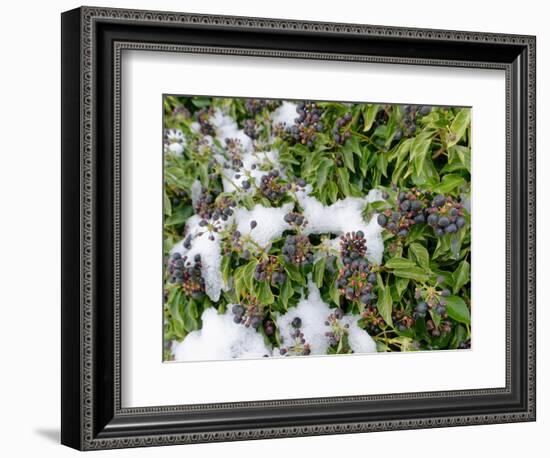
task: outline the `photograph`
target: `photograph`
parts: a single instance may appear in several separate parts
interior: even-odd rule
[[[163,308],[163,362],[213,361],[417,351],[468,350],[472,348],[471,297],[471,155],[472,107],[444,106],[349,101],[287,100],[201,95],[163,94],[162,99],[162,133],[163,189],[163,259],[159,301]]]

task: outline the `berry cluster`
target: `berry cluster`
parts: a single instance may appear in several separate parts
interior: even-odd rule
[[[342,295],[350,301],[358,301],[365,306],[368,306],[376,297],[373,291],[374,286],[376,282],[376,274],[372,272],[365,256],[366,252],[366,243],[363,231],[358,231],[341,235],[340,248],[340,255],[344,265],[339,271],[339,273],[336,285]]]
[[[280,354],[284,356],[294,355],[297,356],[306,356],[311,354],[311,350],[310,346],[306,341],[303,333],[301,330],[302,324],[302,320],[298,317],[296,317],[292,320],[291,325],[294,329],[291,333],[291,338],[293,339],[290,345],[286,346],[280,348]],[[281,341],[285,340],[282,336]]]
[[[430,106],[405,105],[403,108],[403,119],[402,117],[403,128],[401,132],[404,136],[410,137],[416,132],[417,126],[417,115],[425,116],[431,112],[432,107]]]
[[[377,335],[381,333],[385,324],[384,319],[378,314],[375,306],[370,306],[363,311],[362,316],[362,322],[363,326],[367,332],[371,335]]]
[[[304,216],[301,214],[297,212],[291,212],[284,215],[284,221],[291,225],[296,229],[307,226],[307,220],[305,220]]]
[[[282,248],[283,259],[288,263],[298,265],[304,265],[311,264],[313,260],[312,246],[308,236],[301,234],[286,236],[285,242]]]
[[[259,190],[262,195],[268,199],[273,203],[277,203],[281,198],[285,196],[287,191],[291,188],[291,184],[283,183],[280,177],[280,172],[276,169],[272,169],[269,173],[262,176],[260,182]],[[243,185],[244,188],[244,182]]]
[[[203,108],[197,112],[197,118],[199,125],[200,129],[200,133],[204,135],[215,136],[215,130],[213,126],[209,121],[212,111],[207,108]]]
[[[201,275],[201,270],[202,266],[201,262],[201,258],[199,254],[195,255],[193,264],[186,256],[181,257],[181,254],[177,252],[173,254],[168,263],[168,270],[170,283],[181,285],[181,286],[186,294],[194,298],[198,298],[204,293],[205,289],[204,280]]]
[[[351,135],[351,131],[349,127],[352,120],[352,114],[349,112],[342,117],[337,119],[336,125],[333,129],[332,134],[333,132],[333,138],[336,143],[343,145],[346,141]]]
[[[438,327],[433,320],[429,319],[426,323],[426,328],[429,333],[434,337],[438,337],[447,333],[451,332],[452,326],[450,321],[446,320],[442,320]]]
[[[258,138],[260,134],[261,130],[261,126],[253,119],[248,119],[244,121],[244,125],[243,130],[245,134],[249,137],[254,140]]]
[[[233,210],[236,206],[235,200],[228,196],[222,196],[217,199],[215,203],[215,207],[212,213],[211,218],[215,221],[220,219],[223,221],[227,221],[229,217],[233,215]]]
[[[426,218],[424,214],[426,205],[424,201],[423,193],[415,188],[407,192],[399,192],[397,199],[397,207],[393,209],[387,209],[377,217],[378,224],[399,237],[407,237],[411,226],[425,222]]]
[[[254,303],[249,304],[251,305],[246,306],[242,304],[233,304],[231,311],[233,315],[233,321],[237,324],[242,324],[247,327],[251,327],[257,330],[263,321],[264,317],[264,313],[262,308],[258,305]]]
[[[451,294],[450,290],[446,289],[439,290],[433,286],[426,289],[427,290],[422,290],[418,287],[415,291],[415,298],[420,301],[416,305],[414,310],[413,317],[416,319],[420,317],[424,317],[429,309],[433,311],[443,318],[447,318],[446,307],[446,302],[445,298],[450,296]]]
[[[286,278],[286,274],[283,267],[278,262],[276,256],[271,256],[266,260],[260,261],[256,266],[254,273],[254,279],[257,281],[262,281],[267,280],[273,285],[281,285],[285,282]]]
[[[436,235],[441,237],[447,233],[454,233],[466,225],[466,220],[464,216],[464,211],[463,204],[455,200],[451,197],[446,197],[440,194],[435,196],[431,203],[431,206],[426,210],[427,216],[427,223],[433,228]]]
[[[199,215],[203,219],[210,219],[215,208],[215,201],[216,195],[203,186],[198,198],[194,205],[195,214]]]
[[[410,328],[414,325],[415,321],[412,317],[406,314],[404,310],[395,310],[392,314],[392,321],[399,331],[405,331]]]
[[[303,103],[298,104],[296,110],[299,116],[295,120],[295,124],[290,129],[290,133],[291,137],[294,141],[311,147],[316,139],[317,133],[323,131],[323,123],[321,122],[322,110],[314,103]]]
[[[172,113],[172,115],[173,119],[178,120],[183,120],[188,119],[192,116],[191,115],[190,111],[183,105],[177,105],[173,108]]]
[[[278,102],[274,100],[262,99],[255,99],[251,98],[246,100],[245,105],[246,110],[252,115],[255,116],[261,113],[264,109],[268,108],[271,109],[275,108],[278,104]]]
[[[349,324],[343,324],[339,321],[343,318],[344,314],[340,308],[334,310],[334,312],[330,314],[325,322],[325,326],[330,326],[330,331],[325,332],[325,334],[331,347],[338,347],[342,341],[342,347],[338,353],[352,353],[351,349],[347,343],[347,337],[349,334]]]

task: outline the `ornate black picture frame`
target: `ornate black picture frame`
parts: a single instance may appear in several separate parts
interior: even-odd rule
[[[535,421],[535,37],[527,36],[282,20],[82,7],[62,14],[62,444],[83,450],[392,430],[525,421]],[[505,388],[290,400],[134,408],[121,407],[120,298],[120,55],[124,49],[294,58],[499,69],[506,72],[506,190],[507,194],[506,235],[506,382]]]

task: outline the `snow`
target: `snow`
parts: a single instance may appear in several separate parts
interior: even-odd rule
[[[167,129],[165,132],[165,152],[167,152],[180,156],[183,152],[187,142],[186,138],[182,131],[178,129]]]
[[[214,127],[216,132],[216,136],[222,145],[225,145],[225,138],[239,139],[245,151],[252,151],[253,147],[253,143],[250,137],[246,135],[242,129],[239,129],[235,120],[221,111],[220,109],[216,109],[209,120]]]
[[[200,361],[225,360],[239,358],[260,358],[271,354],[271,350],[265,345],[262,335],[253,329],[233,322],[233,316],[230,311],[233,305],[229,304],[226,314],[219,314],[214,307],[207,308],[202,315],[202,328],[188,334],[182,342],[173,341],[172,351],[176,361]]]
[[[295,124],[295,120],[298,116],[296,109],[298,105],[292,102],[285,101],[273,112],[272,117],[273,125],[275,126],[281,124],[287,128],[288,128]]]
[[[302,322],[301,330],[304,335],[304,340],[310,345],[311,355],[325,355],[329,344],[325,333],[328,329],[325,323],[331,312],[329,306],[321,299],[319,290],[315,284],[309,278],[308,287],[309,294],[307,298],[302,298],[299,302],[296,307],[291,307],[286,314],[279,316],[276,321],[282,341],[284,347],[294,345],[294,340],[290,335],[296,329],[291,326],[292,321],[296,316],[300,318]],[[279,350],[274,348],[273,356],[279,356]]]
[[[372,353],[377,351],[376,344],[370,335],[363,329],[358,326],[359,316],[346,315],[340,320],[343,325],[348,324],[349,328],[348,341],[350,346],[354,353]]]
[[[325,333],[331,329],[325,323],[330,314],[334,312],[321,298],[319,290],[309,275],[308,280],[308,289],[309,293],[307,299],[302,298],[296,307],[290,308],[287,313],[278,317],[276,321],[280,334],[283,339],[282,343],[284,347],[293,345],[294,341],[290,334],[296,329],[290,324],[295,317],[299,317],[302,321],[301,330],[306,341],[310,346],[312,355],[325,355],[329,346],[329,342]],[[348,324],[348,341],[353,353],[372,353],[377,351],[375,342],[367,332],[358,326],[359,316],[345,315],[340,321],[342,325]],[[279,349],[275,348],[272,356],[280,356]]]
[[[236,208],[234,214],[237,230],[243,235],[250,235],[253,240],[258,244],[263,247],[267,246],[274,239],[281,236],[283,231],[292,228],[289,224],[284,221],[284,215],[293,210],[293,203],[288,203],[280,207],[265,207],[260,204],[255,205],[250,211],[245,208]],[[257,221],[257,226],[251,230],[250,221]]]
[[[191,261],[196,254],[200,254],[202,267],[200,272],[205,283],[205,291],[209,298],[215,302],[219,300],[223,283],[221,268],[222,255],[221,251],[220,236],[218,233],[212,233],[214,240],[209,240],[210,232],[203,233],[206,229],[198,225],[202,218],[198,215],[194,215],[187,220],[186,225],[185,237],[172,248],[171,253],[179,252],[182,256],[186,255]],[[189,234],[192,238],[191,247],[189,250],[182,245]]]
[[[229,192],[240,191],[238,192],[249,194],[254,192],[253,186],[247,190],[242,189],[242,182],[251,178],[255,180],[258,186],[262,176],[267,173],[264,169],[279,168],[278,155],[277,151],[263,151],[261,152],[245,152],[242,156],[243,167],[237,171],[230,169],[224,169],[222,179],[222,184],[225,192]],[[235,177],[239,174],[239,178]],[[223,159],[221,162],[225,162]]]
[[[304,210],[304,215],[308,223],[304,233],[309,234],[314,233],[318,234],[331,233],[339,235],[360,230],[364,232],[367,245],[367,257],[370,262],[381,264],[384,246],[381,234],[383,229],[377,222],[375,214],[368,223],[363,219],[362,212],[369,198],[377,199],[377,193],[370,193],[366,198],[347,197],[329,206],[324,205],[314,197],[306,195],[306,193],[297,193],[300,204]],[[333,244],[336,249],[338,239],[334,239]]]

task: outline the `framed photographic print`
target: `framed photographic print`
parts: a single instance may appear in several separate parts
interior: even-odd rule
[[[535,420],[535,37],[526,36],[82,7],[62,14],[62,444],[83,450],[526,421]]]

